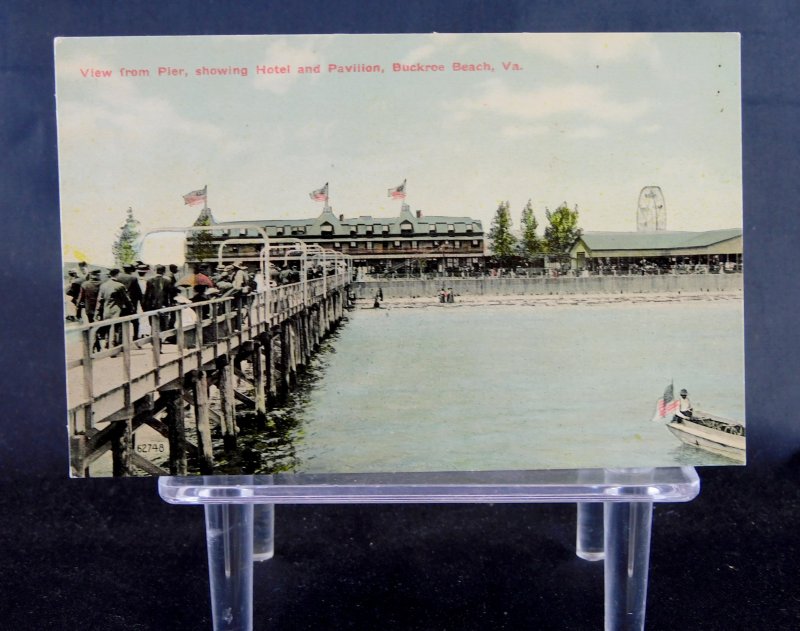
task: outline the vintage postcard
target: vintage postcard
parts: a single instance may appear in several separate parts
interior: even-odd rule
[[[208,474],[492,471],[745,463],[740,47],[738,34],[470,34],[62,38],[55,41],[70,472],[74,477]]]

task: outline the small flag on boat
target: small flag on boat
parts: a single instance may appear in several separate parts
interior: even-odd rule
[[[678,409],[680,402],[674,398],[674,386],[671,382],[665,390],[663,396],[658,400],[656,418],[663,418],[673,413]]]
[[[322,188],[314,190],[309,194],[311,199],[315,201],[327,202],[329,197],[328,194],[328,182]]]
[[[205,204],[207,197],[207,185],[203,189],[199,189],[191,192],[183,196],[184,201],[185,205],[194,206],[202,203]]]
[[[393,199],[405,199],[406,195],[405,189],[406,187],[406,181],[405,178],[402,184],[394,188],[388,189],[388,196]]]

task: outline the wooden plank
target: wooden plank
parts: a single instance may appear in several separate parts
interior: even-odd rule
[[[131,453],[131,465],[142,470],[147,473],[154,476],[169,475],[168,471],[158,466],[136,453]]]
[[[234,450],[236,446],[235,392],[233,384],[233,369],[228,360],[227,355],[223,355],[217,358],[217,364],[220,398],[220,405],[222,412],[223,421],[222,426],[223,442],[226,450]]]
[[[173,391],[161,396],[169,398],[166,409],[166,424],[168,428],[168,438],[170,454],[169,465],[170,475],[187,475],[187,457],[185,443],[185,424],[183,399],[179,391]]]
[[[234,390],[233,394],[235,399],[241,403],[243,403],[252,409],[256,409],[256,401],[238,390]]]
[[[130,476],[132,472],[131,469],[132,445],[132,420],[116,422],[113,426],[111,443],[113,466],[113,477],[119,477]]]
[[[255,407],[256,411],[262,414],[266,414],[266,390],[263,365],[263,356],[261,342],[254,342],[251,355],[251,359],[253,372],[255,393]]]
[[[204,371],[199,371],[196,375],[196,380],[193,387],[194,395],[195,415],[197,430],[200,473],[204,475],[213,474],[214,464],[209,417],[208,377]]]

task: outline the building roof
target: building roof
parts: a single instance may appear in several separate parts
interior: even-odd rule
[[[742,229],[737,228],[699,232],[671,231],[639,232],[584,232],[581,239],[586,247],[591,251],[618,250],[669,250],[708,247],[715,244],[742,236]]]
[[[464,216],[416,216],[405,204],[397,217],[375,217],[368,215],[341,219],[327,207],[317,218],[299,219],[275,219],[224,222],[228,225],[251,225],[258,222],[266,228],[269,236],[274,236],[335,237],[345,239],[362,236],[405,237],[416,235],[423,237],[457,235],[463,238],[480,238],[484,235],[481,221]],[[411,231],[403,230],[410,222],[412,227]],[[276,235],[280,229],[284,229],[282,235]],[[331,226],[323,233],[323,226]]]

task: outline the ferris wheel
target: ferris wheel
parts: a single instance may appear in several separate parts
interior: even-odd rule
[[[667,220],[665,203],[662,191],[659,186],[646,186],[641,189],[638,202],[637,223],[637,231],[642,232],[662,231],[666,229]]]

